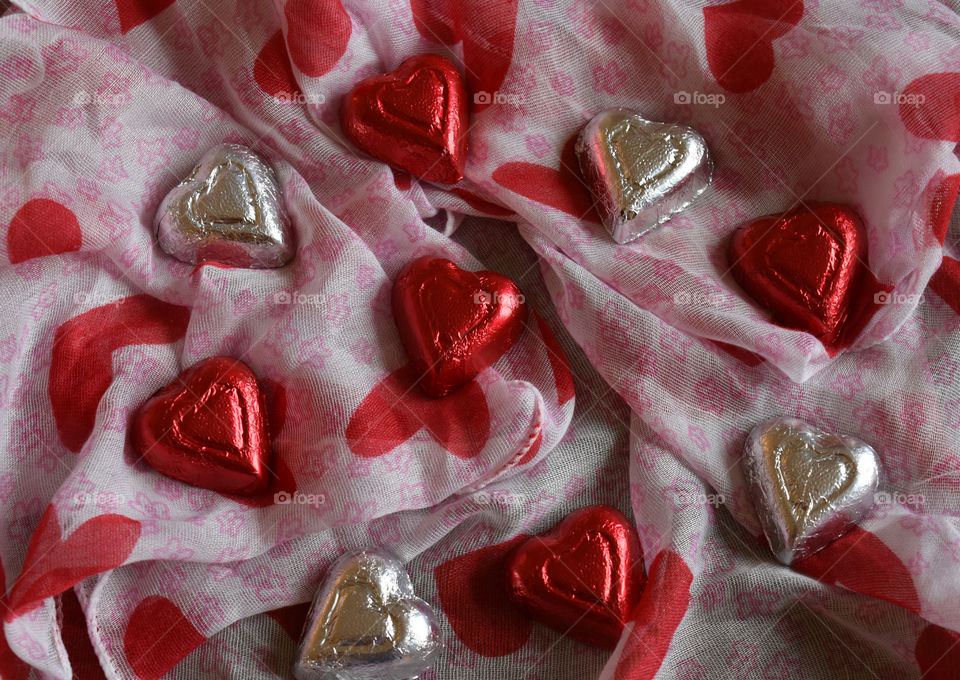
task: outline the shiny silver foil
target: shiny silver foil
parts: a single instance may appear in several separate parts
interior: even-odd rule
[[[416,677],[431,665],[441,645],[439,629],[434,612],[424,601],[415,596],[409,576],[400,562],[388,553],[378,550],[365,550],[341,557],[331,568],[324,584],[317,594],[308,617],[294,671],[297,680],[402,680]]]
[[[771,549],[778,560],[787,565],[807,557],[826,546],[848,530],[868,512],[874,503],[880,475],[878,456],[873,448],[857,438],[828,434],[796,418],[776,418],[761,423],[748,436],[741,462],[753,502]]]
[[[582,174],[598,203],[598,209],[608,230],[615,241],[622,244],[632,241],[669,219],[672,215],[686,207],[708,187],[712,176],[712,163],[703,137],[689,127],[649,121],[627,109],[613,108],[598,113],[582,129],[575,147]]]
[[[179,260],[193,264],[212,262],[247,268],[272,268],[282,266],[292,259],[296,249],[294,235],[273,170],[258,156],[247,147],[231,144],[221,144],[207,152],[190,175],[170,191],[160,204],[155,221],[157,238],[161,249]]]

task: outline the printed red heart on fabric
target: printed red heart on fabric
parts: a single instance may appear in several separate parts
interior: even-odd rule
[[[410,4],[415,26],[422,37],[439,44],[452,45],[461,40],[461,29],[460,25],[461,15],[459,5],[455,0],[410,0]]]
[[[7,680],[29,680],[31,669],[29,665],[17,656],[9,646],[5,636],[0,635],[0,678]]]
[[[141,601],[132,613],[124,635],[124,650],[129,664],[139,680],[158,680],[169,672],[185,657],[208,639],[198,632],[176,604],[161,596],[150,596]]]
[[[432,439],[459,458],[470,459],[480,454],[488,439],[490,424],[490,414],[484,393],[476,382],[471,382],[442,399],[432,399],[416,387],[416,380],[422,375],[408,365],[393,372],[374,387],[353,413],[346,429],[346,439],[351,450],[360,457],[373,458],[390,452],[422,429],[426,430]]]
[[[535,620],[563,634],[590,645],[613,650],[644,588],[642,552],[636,530],[622,513],[608,506],[597,505],[583,508],[572,513],[545,535],[534,537],[517,547],[506,559],[505,572],[508,593],[513,602]]]
[[[475,94],[486,93],[491,96],[476,98],[472,103],[474,112],[478,113],[491,104],[493,94],[499,91],[512,60],[519,0],[477,0],[468,4],[451,0],[410,0],[415,27],[424,38],[439,44],[452,45],[462,40],[464,68],[468,91]]]
[[[960,634],[937,625],[931,624],[924,629],[920,635],[915,646],[915,655],[922,674],[923,680],[956,680],[958,669],[960,665]]]
[[[438,597],[444,612],[458,638],[471,650],[485,657],[502,657],[513,653],[524,647],[532,629],[532,622],[510,600],[503,581],[504,560],[513,549],[529,540],[530,536],[523,534],[503,543],[485,547],[459,556],[435,567],[434,574]]]
[[[492,179],[498,184],[511,191],[541,204],[557,209],[576,218],[598,223],[602,221],[594,208],[594,200],[577,170],[579,166],[574,149],[579,132],[575,133],[568,141],[561,152],[559,169],[522,161],[509,162],[497,168],[492,175]]]
[[[302,633],[310,608],[311,602],[302,603],[288,606],[266,612],[266,615],[273,619],[289,636],[292,640],[297,641]]]
[[[904,88],[899,106],[899,114],[906,128],[913,134],[921,138],[956,142],[960,142],[960,72],[945,72],[925,75],[913,80]]]
[[[876,294],[893,289],[877,282],[867,267],[866,233],[860,219],[850,208],[837,204],[821,203],[796,208],[783,215],[768,215],[757,219],[738,229],[731,240],[728,254],[731,270],[737,283],[780,322],[788,327],[806,331],[817,337],[831,354],[851,342],[884,301]]]
[[[176,0],[115,0],[121,27],[121,33],[125,34],[154,17],[173,4]]]
[[[469,120],[466,91],[460,73],[449,60],[439,55],[424,54],[408,58],[393,72],[364,79],[353,88],[344,100],[340,114],[341,126],[346,136],[360,149],[394,168],[406,171],[422,179],[443,184],[453,184],[462,179],[467,159]]]
[[[306,75],[313,77],[318,77],[330,72],[346,51],[352,31],[351,18],[344,8],[340,0],[288,0],[284,8],[288,31],[287,37],[292,60],[298,69]]]
[[[254,80],[263,92],[284,102],[292,101],[299,97],[302,93],[292,69],[282,31],[277,30],[267,41],[255,59],[253,71]]]
[[[630,615],[632,626],[615,671],[614,680],[653,680],[659,671],[677,629],[688,609],[690,598],[690,588],[693,578],[692,572],[681,557],[673,551],[663,550],[656,555],[649,569],[648,578],[639,602]]]
[[[944,177],[938,182],[932,193],[929,212],[929,220],[932,232],[939,243],[943,246],[954,208],[960,195],[960,173]]]
[[[486,200],[469,191],[457,187],[450,189],[450,192],[460,198],[469,206],[479,212],[485,215],[500,217],[509,217],[515,215],[512,210]]]
[[[55,201],[47,199],[33,199],[24,204],[15,214],[11,220],[7,234],[7,245],[8,257],[11,264],[16,264],[33,258],[65,253],[79,250],[82,245],[82,232],[76,216],[69,208]]]
[[[944,178],[939,182],[934,190],[930,208],[930,222],[933,233],[941,245],[944,243],[949,226],[950,219],[960,191],[960,174],[954,174]],[[929,287],[951,307],[955,313],[960,314],[960,262],[944,253],[940,267],[929,280]]]
[[[270,482],[270,465],[271,450],[265,400],[254,374],[245,364],[235,358],[219,356],[207,358],[190,367],[169,385],[156,393],[139,408],[131,423],[131,443],[139,455],[158,472],[189,484],[228,494],[253,495],[264,490]]]
[[[30,673],[30,666],[16,655],[10,647],[5,636],[0,636],[0,676],[5,680],[28,680]]]
[[[91,641],[84,612],[73,588],[69,588],[60,595],[60,602],[62,617],[62,626],[61,630],[63,642],[75,678],[86,680],[107,680]]]
[[[27,680],[30,673],[30,667],[13,652],[8,643],[5,635],[0,634],[0,678],[12,680]],[[8,612],[6,600],[6,579],[2,561],[0,559],[0,616],[3,620],[7,620]]]
[[[55,596],[88,577],[119,566],[125,562],[139,539],[141,526],[138,521],[116,514],[105,514],[91,518],[75,529],[68,538],[63,539],[55,507],[50,504],[42,517],[31,539],[21,572],[11,589],[5,620],[9,621],[38,607],[44,599]]]
[[[418,377],[417,382],[428,395],[440,397],[469,382],[481,371],[492,364],[516,343],[523,332],[527,314],[523,296],[516,285],[508,278],[490,271],[469,272],[461,269],[450,260],[426,256],[412,262],[400,272],[394,283],[392,293],[392,310],[400,337]]]
[[[724,89],[738,93],[747,92],[757,88],[768,80],[773,71],[775,63],[772,41],[780,37],[797,25],[803,15],[804,7],[802,0],[738,0],[729,4],[708,6],[703,9],[707,60],[711,72]]]
[[[59,437],[69,451],[79,452],[92,432],[100,399],[113,381],[112,351],[131,344],[163,344],[175,342],[185,335],[190,315],[189,308],[167,303],[145,294],[118,300],[87,311],[63,323],[57,330],[54,340],[49,374],[48,391]]]
[[[950,306],[956,314],[960,315],[960,261],[944,254],[940,267],[929,280],[929,287]]]
[[[921,612],[921,603],[910,572],[899,557],[879,538],[870,532],[855,526],[851,530],[829,545],[806,559],[793,563],[792,568],[824,583],[840,585],[850,590],[893,603],[917,614]]]

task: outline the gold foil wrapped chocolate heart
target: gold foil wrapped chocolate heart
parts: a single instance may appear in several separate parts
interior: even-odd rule
[[[605,225],[616,243],[628,243],[668,220],[672,215],[686,207],[708,187],[712,176],[712,163],[703,137],[689,127],[646,120],[628,109],[612,108],[597,114],[582,129],[575,147],[582,173],[596,200]]]
[[[832,542],[848,530],[868,512],[874,503],[880,475],[878,456],[868,444],[854,437],[828,434],[796,418],[777,418],[760,423],[746,439],[742,464],[751,497],[771,549],[779,561],[786,565],[809,556]]]
[[[415,595],[409,576],[400,562],[390,554],[377,550],[366,550],[341,557],[331,568],[324,584],[316,596],[307,621],[294,671],[297,680],[402,680],[415,677],[430,666],[441,646],[439,628],[432,608]]]
[[[222,144],[208,151],[188,177],[170,191],[160,204],[155,221],[157,239],[161,249],[179,260],[193,264],[208,262],[248,268],[271,268],[283,266],[295,255],[295,241],[291,224],[285,209],[274,172],[262,159],[246,147],[232,144]]]

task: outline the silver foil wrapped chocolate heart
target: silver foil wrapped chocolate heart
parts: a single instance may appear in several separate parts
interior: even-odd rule
[[[596,200],[605,225],[616,243],[628,243],[668,220],[672,215],[686,207],[708,187],[712,176],[712,163],[703,137],[689,127],[646,120],[629,109],[615,108],[605,110],[593,117],[581,130],[575,148],[582,174]]]
[[[212,262],[244,268],[271,268],[283,266],[295,255],[295,239],[274,172],[259,156],[246,147],[232,144],[221,144],[208,151],[188,177],[170,191],[160,204],[155,221],[157,239],[161,249],[179,260],[193,264]]]
[[[400,562],[390,554],[379,550],[365,550],[341,557],[331,568],[324,584],[317,594],[308,616],[294,671],[297,680],[403,680],[416,677],[431,665],[441,645],[439,629],[434,612],[429,605],[415,595],[409,576]]]
[[[872,447],[855,437],[828,434],[796,418],[777,418],[760,423],[748,436],[741,461],[751,497],[771,549],[778,560],[787,565],[809,556],[832,542],[848,530],[868,512],[874,503],[880,475],[878,456]]]

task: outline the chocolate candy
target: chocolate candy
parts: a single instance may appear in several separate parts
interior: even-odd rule
[[[439,628],[432,608],[415,595],[409,576],[402,565],[395,557],[381,550],[363,550],[340,558],[331,568],[324,584],[317,594],[309,614],[294,670],[296,680],[402,680],[417,676],[432,664],[441,646]]]
[[[760,423],[746,439],[742,464],[751,497],[771,549],[778,560],[786,565],[809,556],[832,542],[849,529],[867,513],[874,503],[880,470],[877,454],[869,445],[854,437],[830,435],[796,418],[777,418]]]
[[[516,547],[507,557],[505,564],[507,591],[512,601],[534,619],[555,630],[585,643],[611,650],[615,648],[632,611],[639,600],[645,583],[641,546],[635,529],[623,514],[611,507],[599,505],[582,508],[572,513],[545,535],[534,537]]]
[[[393,167],[425,180],[445,184],[453,184],[462,179],[466,162],[468,143],[469,117],[466,90],[460,73],[447,58],[433,54],[424,54],[408,58],[393,72],[368,78],[357,84],[345,98],[340,115],[342,131],[358,148]]]
[[[736,230],[730,243],[728,257],[734,278],[754,299],[770,311],[779,322],[793,328],[809,332],[830,347],[840,340],[848,316],[854,290],[863,275],[867,255],[865,229],[853,209],[838,204],[816,203],[809,206],[800,206],[783,214],[761,217]]]
[[[626,243],[639,237],[668,220],[672,215],[686,207],[708,187],[712,174],[712,165],[704,139],[690,127],[649,121],[626,109],[615,108],[605,110],[593,117],[581,131],[575,147],[582,173],[596,200],[605,225],[616,242]]]
[[[440,397],[471,380],[482,370],[494,362],[516,342],[523,332],[527,311],[523,295],[512,281],[502,275],[488,271],[470,272],[461,269],[449,260],[426,256],[413,261],[395,278],[392,294],[392,309],[400,336],[421,386],[428,395]]]
[[[191,264],[210,262],[244,268],[270,268],[282,266],[292,259],[296,250],[293,230],[285,209],[275,175],[270,167],[247,147],[231,144],[222,144],[208,151],[190,175],[170,191],[161,203],[155,218],[157,239],[161,249],[178,259]]]
[[[269,464],[271,452],[264,396],[252,371],[242,362],[234,358],[221,356],[204,359],[183,372],[176,380],[150,397],[135,414],[131,427],[132,446],[145,462],[162,474],[192,485],[227,494],[251,495],[264,491],[270,482]]]

